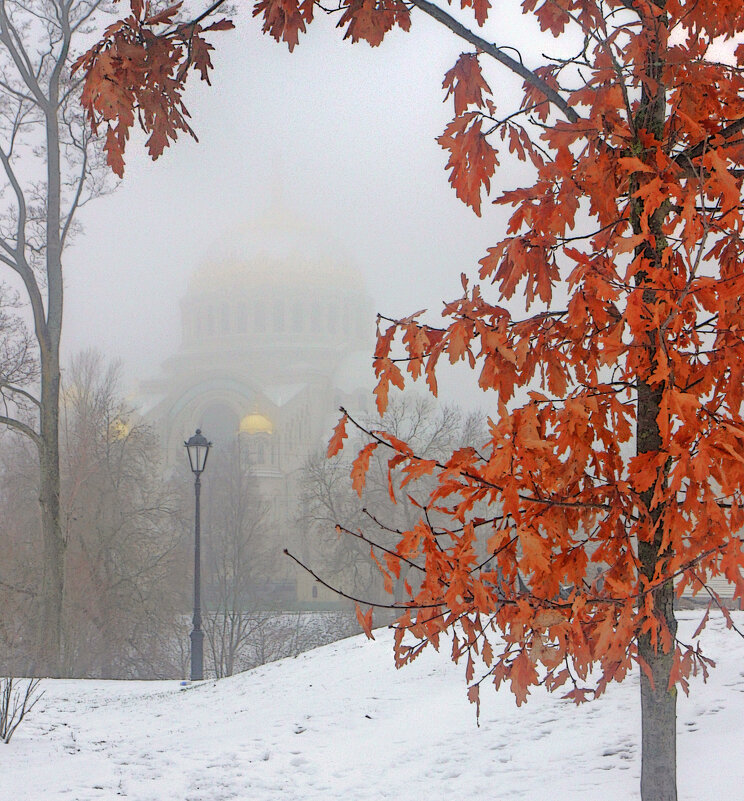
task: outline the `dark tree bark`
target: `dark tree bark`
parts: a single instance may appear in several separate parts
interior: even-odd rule
[[[674,654],[673,646],[677,628],[673,605],[674,593],[673,581],[669,580],[653,593],[654,609],[661,626],[670,632],[671,645],[665,650],[661,642],[654,646],[650,633],[641,634],[638,641],[638,652],[644,666],[640,676],[642,728],[641,796],[644,801],[676,801],[676,709],[677,693],[676,686],[669,686]],[[642,381],[638,391],[637,453],[642,453],[657,450],[661,443],[657,421],[661,393],[659,389],[652,390]],[[661,548],[662,528],[657,524],[653,542],[638,542],[638,554],[644,576],[651,582],[658,563],[665,558]],[[659,522],[662,510],[661,506],[651,507],[653,488],[642,494],[642,500],[655,523]]]

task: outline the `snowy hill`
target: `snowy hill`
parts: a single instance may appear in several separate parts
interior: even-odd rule
[[[445,654],[428,653],[399,672],[392,665],[390,632],[380,630],[374,643],[356,637],[227,679],[182,688],[178,682],[45,681],[46,694],[8,746],[0,745],[0,801],[246,801],[348,801],[468,799],[475,801],[627,801],[638,798],[640,728],[637,675],[610,690],[601,700],[579,707],[538,690],[520,710],[508,691],[482,691],[481,726],[466,698],[461,669],[451,664]],[[702,636],[705,651],[719,663],[706,686],[699,677],[691,682],[690,698],[679,697],[678,752],[680,801],[726,801],[743,797],[744,771],[744,642],[715,616]],[[679,637],[688,641],[700,615],[684,612]]]

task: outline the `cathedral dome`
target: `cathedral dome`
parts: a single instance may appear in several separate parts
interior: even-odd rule
[[[239,433],[251,435],[264,434],[271,435],[273,432],[273,423],[265,416],[255,411],[241,418],[239,429]]]
[[[201,265],[194,273],[189,283],[189,294],[227,291],[250,295],[256,295],[266,291],[285,292],[307,291],[314,295],[322,295],[334,290],[364,292],[364,281],[360,272],[349,264],[335,262],[327,257],[323,259],[306,254],[277,256],[261,252],[252,256],[230,256],[213,258]]]
[[[256,222],[225,235],[212,247],[192,277],[182,307],[184,347],[202,350],[292,349],[296,352],[329,348],[347,350],[369,344],[374,319],[361,272],[340,255],[342,248],[329,236],[284,212],[273,211]]]
[[[331,234],[320,229],[278,205],[274,206],[254,222],[242,224],[224,233],[212,244],[190,281],[190,290],[206,291],[218,283],[239,284],[247,289],[271,285],[287,286],[293,282],[315,287],[330,283],[364,293],[364,280],[362,274],[343,253],[343,245]]]

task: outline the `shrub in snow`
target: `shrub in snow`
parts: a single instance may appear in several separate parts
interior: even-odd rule
[[[31,679],[26,682],[24,687],[11,677],[0,678],[0,739],[3,743],[8,744],[13,734],[24,718],[42,697],[44,692],[39,692],[38,688],[40,683],[38,679]]]

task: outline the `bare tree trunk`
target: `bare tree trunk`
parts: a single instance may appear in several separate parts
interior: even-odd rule
[[[649,667],[651,678],[645,670],[641,671],[642,756],[641,793],[642,801],[677,801],[676,778],[676,717],[677,691],[675,686],[669,686],[669,679],[674,657],[674,648],[667,653],[653,648],[648,633],[639,637],[639,654]],[[655,604],[659,612],[672,632],[677,631],[673,613],[673,589],[669,581],[656,595]]]
[[[48,318],[53,320],[52,308],[56,317],[55,330],[45,321],[35,323],[40,347],[41,384],[39,415],[40,421],[39,467],[43,565],[38,638],[37,670],[51,676],[60,676],[62,665],[62,614],[66,541],[60,518],[59,412],[60,373],[59,352],[62,304],[61,279],[57,297],[52,299],[52,282],[50,279],[50,294]],[[57,260],[57,272],[62,274]]]
[[[674,595],[673,581],[669,580],[653,592],[654,610],[661,627],[667,627],[673,643],[665,652],[660,641],[655,648],[649,632],[639,636],[638,648],[643,667],[640,680],[642,725],[641,801],[677,801],[676,776],[676,711],[677,693],[675,685],[669,686],[674,654],[673,644],[677,628],[673,605]],[[659,450],[661,439],[657,421],[662,389],[651,390],[646,383],[641,383],[638,391],[637,453]],[[653,487],[642,494],[642,498],[655,525],[654,537],[651,542],[638,542],[638,551],[642,572],[648,581],[652,581],[658,563],[665,558],[661,549],[663,532],[660,523],[662,506],[651,509]]]
[[[40,500],[42,516],[43,567],[42,572],[41,602],[39,622],[37,666],[36,670],[50,676],[60,676],[62,651],[62,605],[63,601],[65,541],[60,520],[60,485],[58,429],[58,399],[59,371],[58,367],[47,381],[54,386],[42,392],[40,466]],[[47,403],[43,401],[47,393]]]
[[[67,17],[61,16],[63,35],[61,50],[48,84],[48,101],[45,108],[46,158],[47,171],[46,252],[47,304],[45,321],[36,319],[36,333],[40,348],[41,380],[40,407],[40,501],[42,513],[43,570],[39,645],[45,674],[52,676],[61,676],[62,664],[63,603],[66,541],[60,519],[59,407],[60,373],[59,355],[62,327],[63,306],[62,255],[62,191],[59,118],[60,77],[68,57],[70,32]]]

